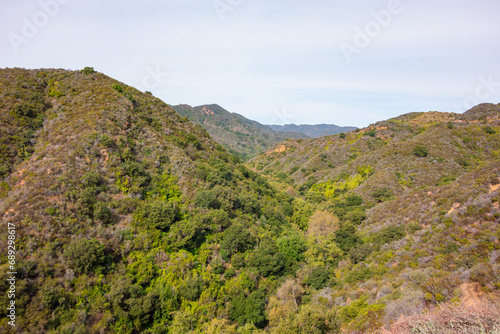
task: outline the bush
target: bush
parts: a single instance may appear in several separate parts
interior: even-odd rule
[[[381,245],[403,238],[406,234],[404,228],[399,226],[390,226],[383,229],[377,235],[374,239],[374,242]]]
[[[248,249],[253,247],[256,241],[255,239],[246,228],[240,225],[234,224],[226,230],[224,234],[224,237],[221,243],[221,247],[226,253],[226,258],[229,258],[233,255],[238,252],[244,252]]]
[[[194,198],[194,203],[198,206],[207,208],[218,209],[220,208],[220,203],[216,195],[213,191],[209,190],[205,190],[207,191],[201,191],[196,194]]]
[[[483,126],[483,131],[486,133],[491,135],[496,134],[496,131],[490,126],[485,126],[484,128]]]
[[[171,225],[180,219],[180,211],[176,203],[171,202],[167,202],[160,200],[156,200],[151,202],[147,202],[141,206],[141,207],[138,211],[136,219],[143,224],[146,228],[151,229],[156,229],[164,231],[168,231]]]
[[[372,250],[371,246],[367,244],[361,244],[363,245],[358,245],[357,247],[350,250],[349,254],[351,261],[355,264],[359,263],[359,262],[363,261],[371,254]]]
[[[95,71],[93,67],[85,67],[84,69],[80,71],[82,73],[86,75],[95,73]]]
[[[346,134],[344,133],[340,133],[339,136],[341,139],[345,139],[346,138]]]
[[[78,274],[90,274],[94,272],[102,265],[103,265],[105,260],[104,245],[103,245],[95,239],[89,240],[85,239],[81,239],[74,242],[69,245],[64,252],[64,257],[67,262],[69,267],[73,269]]]
[[[389,199],[393,196],[393,191],[387,188],[381,188],[376,190],[372,193],[372,197],[377,201],[375,202],[379,203],[383,202]]]
[[[107,224],[112,223],[113,219],[112,218],[112,211],[107,207],[106,203],[102,202],[97,202],[94,206],[93,216],[95,220],[98,220],[105,224]]]
[[[117,84],[113,84],[112,87],[115,90],[120,93],[124,93],[122,92],[124,91],[122,86]]]
[[[314,268],[312,272],[307,281],[308,285],[318,290],[324,288],[326,285],[328,281],[329,277],[329,272],[327,267],[323,266],[319,266],[319,267]]]
[[[422,145],[418,145],[414,148],[413,153],[414,155],[418,157],[427,157],[429,153],[428,148]]]
[[[364,134],[371,137],[375,137],[376,133],[376,130],[374,129],[370,129],[372,130],[369,130]]]

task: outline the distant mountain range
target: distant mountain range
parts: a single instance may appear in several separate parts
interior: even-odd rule
[[[286,132],[296,132],[305,134],[309,137],[314,138],[331,135],[338,134],[344,132],[348,132],[352,131],[356,129],[356,127],[348,126],[343,127],[332,124],[323,124],[309,125],[305,124],[297,125],[293,124],[279,125],[269,125],[265,125],[275,131]]]
[[[229,112],[217,104],[205,105],[194,107],[184,104],[172,106],[180,115],[186,117],[194,123],[202,126],[217,142],[226,147],[229,151],[245,160],[253,157],[266,151],[276,144],[287,139],[301,139],[312,138],[352,131],[356,127],[342,127],[331,124],[307,125],[296,125],[292,124],[284,125],[264,125],[256,121],[250,120],[239,114]]]
[[[298,132],[280,131],[275,131],[260,123],[246,118],[236,113],[232,113],[226,110],[217,104],[205,105],[194,107],[182,104],[173,107],[180,115],[186,117],[194,123],[202,126],[217,142],[226,147],[229,151],[245,160],[255,156],[264,152],[277,143],[289,139],[295,139],[308,138],[308,136]]]

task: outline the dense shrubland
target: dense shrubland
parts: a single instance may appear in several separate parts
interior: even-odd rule
[[[1,176],[0,203],[4,221],[17,224],[18,333],[315,333],[364,332],[402,328],[439,304],[496,299],[500,288],[499,201],[500,167],[499,156],[498,105],[482,105],[462,115],[434,113],[408,114],[355,132],[311,140],[286,141],[286,150],[260,156],[245,165],[210,138],[206,130],[189,122],[159,100],[88,68],[81,71],[5,69],[0,71],[1,146]],[[0,329],[9,332],[4,307],[0,308]],[[0,304],[6,306],[7,298],[2,292]],[[467,287],[473,284],[478,287],[472,295]],[[6,234],[1,234],[1,244],[5,246]],[[2,257],[1,267],[6,270],[6,259]],[[5,281],[0,284],[2,291],[8,289]],[[483,322],[496,326],[488,317]]]

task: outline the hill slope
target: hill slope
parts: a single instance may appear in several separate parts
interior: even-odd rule
[[[265,125],[275,131],[288,131],[302,133],[306,135],[311,138],[315,138],[330,135],[338,134],[344,132],[348,132],[352,131],[356,129],[356,127],[343,126],[339,126],[332,124],[321,124],[311,125],[303,124],[299,125],[291,124],[284,125]]]
[[[304,198],[302,211],[307,218],[296,216],[297,222],[307,228],[320,217],[309,216],[315,212],[328,212],[339,219],[332,238],[334,242],[326,240],[319,248],[324,252],[334,244],[341,249],[329,254],[330,258],[337,257],[339,262],[332,264],[335,281],[329,292],[328,305],[339,306],[347,329],[366,331],[377,323],[388,325],[402,314],[408,315],[417,314],[437,303],[463,302],[463,307],[490,299],[498,301],[500,296],[500,105],[482,104],[460,115],[434,112],[409,114],[374,124],[364,129],[346,134],[305,140],[291,140],[279,144],[273,150],[250,161],[249,165],[289,193]]]
[[[206,105],[195,107],[191,107],[187,105],[172,106],[179,114],[190,119],[191,121],[204,127],[213,138],[235,154],[245,159],[255,156],[263,152],[275,144],[289,138],[309,138],[305,135],[288,131],[281,132],[275,131],[255,121],[250,120],[236,113],[231,113],[217,105]]]
[[[83,71],[0,69],[0,125],[2,161],[0,207],[5,225],[15,226],[16,328],[8,324],[7,312],[9,283],[4,279],[0,285],[0,332],[5,333],[145,333],[183,333],[215,323],[225,323],[233,327],[253,323],[262,328],[267,323],[264,313],[266,295],[272,292],[272,286],[261,284],[265,261],[231,270],[231,258],[236,253],[254,254],[258,242],[274,249],[277,243],[261,241],[276,239],[289,224],[285,212],[291,209],[290,198],[273,190],[259,175],[248,170],[211,138],[205,130],[181,117],[164,102],[88,68]],[[0,246],[7,251],[8,233],[1,232]],[[0,266],[4,272],[10,271],[7,256],[2,256]],[[246,295],[256,304],[246,308]],[[272,273],[282,275],[285,265]],[[286,268],[292,268],[297,262],[291,259]]]

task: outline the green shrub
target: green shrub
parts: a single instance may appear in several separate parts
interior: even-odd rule
[[[69,267],[73,269],[76,274],[91,274],[101,266],[104,264],[105,260],[104,245],[95,239],[88,240],[86,239],[81,239],[71,243],[64,252],[64,257]]]
[[[216,195],[213,191],[209,190],[204,190],[206,191],[201,191],[196,194],[194,198],[194,203],[198,206],[207,208],[218,209],[220,208],[220,203]]]
[[[113,219],[113,217],[112,212],[104,202],[97,202],[94,206],[93,215],[94,219],[103,222],[101,223],[107,224],[112,223]]]
[[[378,244],[382,245],[402,238],[406,235],[404,228],[400,226],[390,226],[383,229],[375,236],[373,241]]]
[[[346,138],[346,134],[344,133],[340,133],[339,136],[341,139],[345,139]]]
[[[427,157],[429,153],[428,148],[422,145],[418,145],[414,148],[413,153],[414,155],[418,157]]]
[[[85,67],[84,69],[80,71],[82,73],[86,75],[95,73],[95,71],[93,67]]]
[[[221,247],[225,252],[226,258],[229,258],[237,252],[241,253],[253,247],[256,241],[255,239],[246,228],[238,224],[234,224],[224,232],[224,237],[221,243]]]
[[[168,231],[171,225],[180,219],[180,211],[176,203],[171,202],[167,202],[160,200],[156,200],[144,203],[138,210],[136,218],[142,225],[149,229],[157,229],[163,231]]]
[[[324,288],[326,285],[328,281],[330,275],[329,274],[328,268],[325,266],[319,266],[315,268],[314,268],[309,277],[307,281],[308,285],[318,290]]]
[[[122,86],[117,84],[113,84],[112,87],[115,90],[120,93],[123,93],[124,91]]]
[[[378,204],[379,203],[383,202],[389,199],[393,196],[393,192],[391,189],[385,188],[381,188],[376,190],[372,193],[372,196]]]
[[[484,126],[483,129],[484,132],[491,135],[496,134],[496,131],[490,126]]]
[[[353,263],[356,264],[360,262],[365,260],[371,253],[372,252],[372,248],[370,245],[366,244],[362,244],[350,250],[349,255],[350,258]]]
[[[365,131],[365,135],[372,137],[375,137],[376,133],[376,130],[375,129],[372,129],[368,130],[366,133]]]

